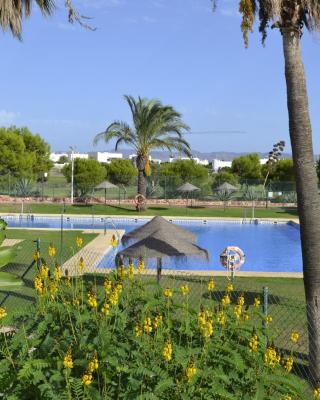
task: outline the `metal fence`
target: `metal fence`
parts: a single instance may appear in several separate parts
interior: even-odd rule
[[[205,178],[173,176],[160,175],[156,176],[146,177],[147,187],[147,197],[154,200],[181,199],[193,199],[203,201],[264,201],[268,200],[274,203],[296,203],[295,182],[276,182],[268,181],[266,186],[262,180],[240,180],[236,185],[236,190],[219,190],[219,186],[224,183],[213,176],[215,175],[208,174]],[[20,177],[15,177],[10,174],[0,175],[0,195],[5,195],[19,199],[30,197],[43,200],[58,201],[65,199],[69,199],[71,194],[71,185],[63,179],[54,179],[35,181],[28,178]],[[109,189],[105,192],[97,189],[89,184],[84,187],[77,187],[76,182],[74,187],[76,198],[80,201],[102,202],[106,199],[107,201],[112,200],[123,202],[134,198],[137,192],[137,180],[135,179],[129,184],[116,183],[117,188]],[[181,193],[176,189],[185,182],[189,182],[200,189],[189,193]]]
[[[80,249],[72,242],[61,242],[56,248],[56,253],[53,258],[48,256],[48,252],[51,242],[42,240],[40,243],[35,237],[34,241],[24,240],[17,244],[17,255],[12,262],[0,270],[9,273],[13,277],[21,279],[23,285],[0,287],[0,307],[4,307],[11,312],[18,310],[35,301],[36,295],[34,287],[34,279],[40,267],[45,261],[53,275],[56,263],[62,265],[63,274],[75,278],[81,273],[88,279],[94,279],[96,284],[102,291],[104,276],[114,268],[114,258],[116,249],[111,250],[108,254],[88,250],[84,247]],[[295,290],[289,292],[280,285],[274,287],[261,279],[236,277],[234,281],[234,290],[230,293],[232,303],[236,304],[239,296],[243,294],[247,308],[253,305],[257,298],[261,301],[260,312],[273,319],[264,325],[266,335],[271,339],[282,354],[294,354],[294,372],[311,383],[314,379],[310,374],[308,356],[309,341],[306,307],[303,295],[298,299]],[[214,270],[206,276],[196,272],[184,272],[176,270],[164,270],[159,284],[164,288],[169,287],[177,294],[182,286],[186,284],[190,287],[190,303],[196,310],[202,306],[209,307],[218,307],[225,293],[226,285],[230,282],[226,276],[214,276]],[[156,283],[156,271],[146,264],[146,268],[140,278],[146,281]],[[289,343],[292,332],[298,332],[299,340],[293,353]],[[214,291],[208,292],[208,282],[213,276],[215,283]],[[36,251],[40,251],[40,258],[34,257]],[[262,321],[252,320],[252,326]],[[80,267],[81,258],[84,264]]]

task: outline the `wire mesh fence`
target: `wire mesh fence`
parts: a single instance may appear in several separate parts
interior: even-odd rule
[[[244,297],[243,313],[253,309],[257,310],[257,314],[250,313],[250,322],[252,329],[258,324],[262,325],[269,342],[273,344],[283,356],[292,355],[294,359],[294,373],[313,384],[314,377],[310,375],[309,364],[309,338],[306,305],[303,297],[297,298],[295,291],[288,291],[282,288],[281,284],[274,287],[270,287],[260,279],[236,277],[230,291],[230,280],[225,276],[218,276],[212,271],[205,275],[197,271],[184,271],[164,269],[159,284],[162,289],[170,288],[175,296],[181,295],[181,287],[188,285],[190,307],[197,312],[203,307],[214,310],[218,310],[227,294],[230,299],[230,307],[236,307],[239,303],[239,298]],[[25,240],[16,244],[17,252],[15,259],[0,270],[7,273],[7,284],[0,287],[0,307],[4,307],[12,313],[28,306],[36,301],[35,279],[42,265],[47,265],[49,269],[49,275],[53,276],[56,266],[61,265],[63,275],[75,280],[82,276],[85,280],[93,281],[98,291],[103,291],[104,278],[114,269],[114,260],[117,249],[111,246],[110,239],[111,232],[106,232],[105,243],[105,252],[89,250],[86,245],[92,238],[83,237],[83,242],[79,244],[75,235],[70,241],[63,241],[55,247],[54,254],[50,252],[51,242],[46,240],[38,241]],[[144,272],[138,273],[138,260],[134,260],[135,275],[148,289],[152,295],[159,288],[156,279],[156,270],[146,262]],[[296,333],[298,338],[294,346],[292,340],[292,333]]]
[[[276,203],[296,203],[295,182],[273,181],[268,181],[266,185],[263,180],[255,180],[243,179],[236,183],[233,190],[218,189],[225,182],[208,173],[208,177],[178,176],[161,175],[146,177],[146,190],[147,198],[151,200],[159,200],[180,199],[207,202],[220,201],[224,202],[229,201],[265,202]],[[71,194],[71,184],[62,179],[52,180],[38,180],[6,174],[0,176],[0,195],[7,196],[17,199],[32,198],[44,201],[54,201],[58,202],[69,199]],[[77,187],[77,183],[74,184],[75,199],[80,202],[96,202],[101,203],[111,201],[119,203],[133,200],[137,193],[137,178],[126,184],[115,182],[116,186],[105,191],[97,189],[91,182]],[[187,181],[199,189],[192,192],[181,193],[177,189]]]

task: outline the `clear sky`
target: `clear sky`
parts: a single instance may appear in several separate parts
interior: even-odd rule
[[[93,150],[92,141],[95,134],[102,131],[113,119],[130,120],[130,115],[122,94],[158,98],[164,103],[169,103],[182,112],[185,120],[195,132],[241,130],[246,134],[232,134],[220,133],[209,135],[189,134],[188,138],[194,150],[205,151],[269,151],[273,143],[281,139],[289,141],[283,57],[280,32],[270,31],[265,48],[261,46],[259,33],[251,34],[249,50],[244,48],[240,28],[240,18],[237,12],[238,0],[220,0],[217,12],[212,13],[210,0],[75,0],[83,14],[93,17],[90,23],[98,28],[94,33],[69,24],[61,0],[59,10],[53,18],[43,19],[34,7],[33,17],[24,23],[23,42],[16,40],[8,33],[0,33],[0,125],[27,126],[47,139],[54,150],[64,150],[75,144],[79,150]],[[315,152],[320,153],[320,38],[305,32],[302,43],[308,86]],[[111,145],[100,144],[97,149],[112,149]]]

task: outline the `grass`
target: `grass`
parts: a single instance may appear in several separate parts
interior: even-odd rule
[[[138,213],[133,206],[87,205],[66,205],[64,208],[62,204],[37,204],[24,204],[24,213],[47,214],[59,214],[64,213],[68,214],[95,215],[152,216],[156,215],[184,217],[218,217],[251,218],[252,214],[251,208],[238,208],[230,207],[225,210],[222,208],[196,207],[176,207],[154,206],[148,207],[146,211]],[[297,208],[278,208],[259,208],[255,209],[255,218],[285,218],[287,219],[298,218]],[[21,203],[0,204],[0,213],[21,213]]]

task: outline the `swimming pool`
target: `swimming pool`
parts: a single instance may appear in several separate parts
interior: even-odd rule
[[[208,250],[210,256],[209,261],[189,257],[181,261],[163,260],[163,268],[185,270],[223,270],[219,262],[219,255],[224,248],[230,245],[238,246],[244,250],[247,260],[240,270],[245,271],[284,272],[302,272],[302,263],[299,227],[291,223],[273,223],[269,222],[249,223],[244,223],[240,220],[229,221],[219,220],[175,220],[173,222],[197,234],[198,240],[198,245]],[[150,219],[121,218],[77,217],[63,217],[63,229],[106,229],[122,229],[129,231],[144,223]],[[3,216],[10,227],[49,228],[61,228],[61,217],[38,216],[32,217]],[[108,254],[100,261],[99,268],[109,268],[113,264],[112,255]],[[153,263],[149,261],[148,266],[153,267]]]

